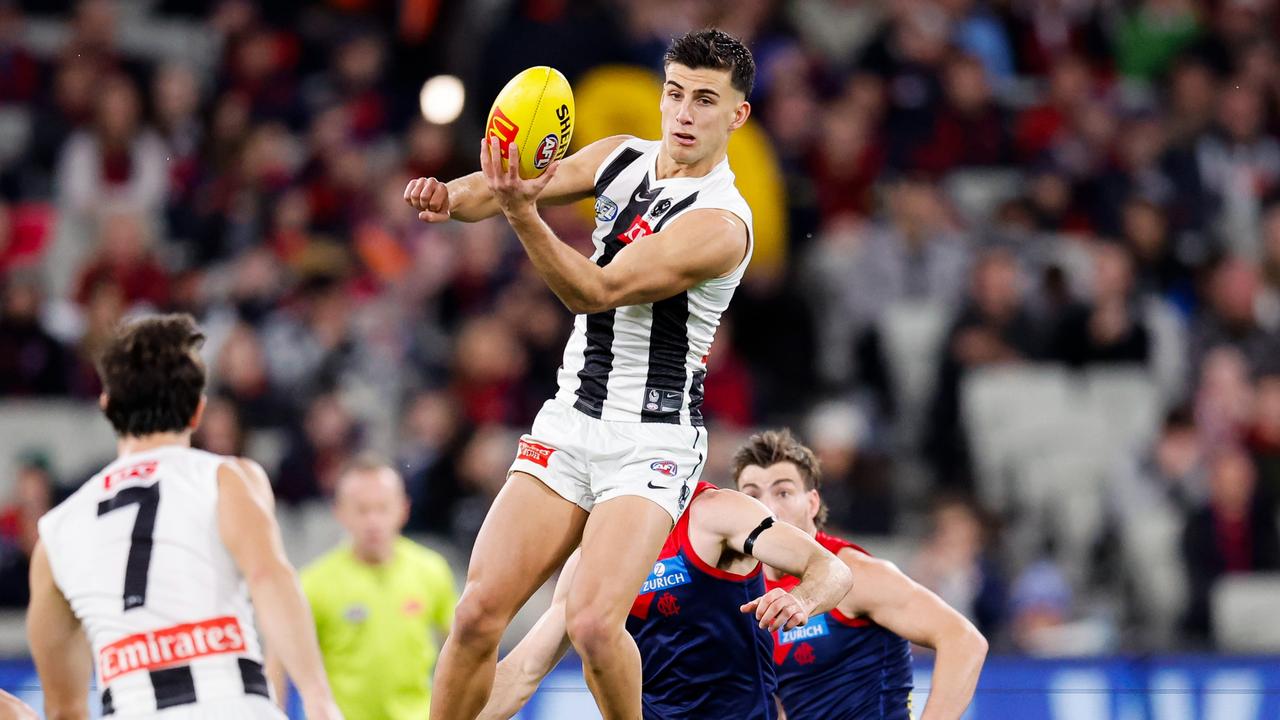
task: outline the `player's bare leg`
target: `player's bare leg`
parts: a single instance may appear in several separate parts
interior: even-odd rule
[[[473,549],[466,582],[457,607],[453,628],[442,648],[434,677],[430,715],[435,720],[474,720],[485,704],[493,682],[499,641],[511,619],[540,585],[560,566],[579,543],[588,514],[526,473],[513,472],[490,508]]]
[[[638,720],[641,716],[641,676],[640,656],[634,641],[625,629],[626,617],[642,584],[649,573],[672,527],[671,516],[657,504],[639,496],[621,496],[596,505],[587,523],[582,542],[581,560],[569,591],[566,611],[567,631],[583,662],[584,676],[605,720]]]

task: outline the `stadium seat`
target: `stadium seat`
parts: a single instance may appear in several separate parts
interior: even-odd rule
[[[114,458],[116,444],[112,430],[95,404],[69,400],[29,400],[7,399],[0,407],[0,435],[4,440],[0,454],[0,498],[7,497],[19,461],[27,452],[39,452],[49,459],[54,477],[63,482],[79,481],[98,469],[101,464]]]
[[[906,439],[918,438],[923,416],[933,392],[937,371],[938,349],[945,335],[951,309],[936,303],[902,299],[891,304],[880,321],[880,331],[899,415],[899,437]]]
[[[1220,648],[1231,651],[1259,653],[1280,651],[1280,624],[1275,622],[1276,609],[1280,606],[1280,573],[1260,573],[1227,576],[1218,581],[1212,592],[1211,609],[1216,641]]]

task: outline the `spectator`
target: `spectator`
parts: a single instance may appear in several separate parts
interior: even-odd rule
[[[1250,371],[1255,372],[1265,367],[1280,352],[1280,337],[1273,328],[1264,324],[1264,318],[1259,314],[1260,282],[1257,269],[1241,259],[1225,259],[1214,268],[1209,278],[1205,305],[1191,325],[1190,349],[1190,368],[1193,378],[1198,376],[1207,353],[1221,346],[1231,346],[1242,353]]]
[[[986,252],[978,261],[973,271],[970,299],[954,319],[943,343],[933,404],[926,433],[925,447],[938,481],[949,486],[966,486],[971,483],[967,443],[961,422],[960,403],[960,386],[966,373],[977,368],[1025,361],[1039,356],[1043,341],[1028,311],[1020,289],[1017,261],[1007,250],[993,249]]]
[[[932,528],[923,546],[911,564],[910,576],[937,594],[951,606],[973,621],[985,637],[994,637],[1005,621],[1005,587],[997,566],[989,552],[988,524],[981,516],[978,509],[968,501],[950,498],[937,502],[931,514]]]
[[[215,397],[208,400],[201,423],[192,436],[192,447],[219,455],[244,456],[246,449],[246,434],[235,404],[224,398]]]
[[[105,281],[120,287],[126,307],[143,304],[154,310],[166,309],[170,296],[170,278],[155,258],[145,216],[131,209],[122,207],[104,211],[99,222],[99,248],[81,273],[75,294],[77,302],[83,306],[88,304],[93,289]]]
[[[37,520],[53,507],[53,481],[46,461],[39,456],[29,458],[19,467],[11,498],[0,510],[0,607],[14,608],[25,607],[28,601],[28,584],[27,580],[29,561],[38,539]]]
[[[1190,0],[1144,0],[1123,18],[1116,37],[1116,62],[1119,70],[1127,76],[1142,79],[1150,79],[1159,75],[1178,52],[1192,42],[1200,31],[1195,3]]]
[[[281,500],[293,504],[324,497],[331,497],[343,467],[358,453],[360,429],[344,402],[334,394],[321,394],[310,401],[300,427],[292,429],[289,443],[277,475],[276,494]]]
[[[1182,540],[1182,550],[1190,585],[1190,597],[1185,626],[1193,638],[1201,640],[1212,639],[1210,598],[1214,583],[1224,575],[1280,569],[1280,535],[1277,530],[1275,517],[1257,491],[1255,469],[1248,455],[1237,448],[1224,448],[1209,462],[1209,500],[1188,514]]]
[[[1200,139],[1196,146],[1197,170],[1203,193],[1216,204],[1211,226],[1225,239],[1229,250],[1245,257],[1258,257],[1260,248],[1256,245],[1260,226],[1261,203],[1268,193],[1280,186],[1280,143],[1265,131],[1265,107],[1257,90],[1236,80],[1227,82],[1220,96],[1216,129]]]
[[[158,217],[167,192],[169,167],[164,144],[156,134],[142,125],[141,99],[133,82],[125,76],[112,76],[97,84],[94,122],[91,129],[78,131],[66,142],[58,168],[60,206],[69,212],[88,219],[105,203],[125,203],[139,209],[149,221]]]
[[[1187,513],[1202,502],[1207,493],[1206,464],[1206,446],[1196,429],[1192,410],[1186,406],[1173,409],[1166,414],[1158,436],[1151,448],[1140,456],[1124,458],[1108,479],[1105,489],[1107,497],[1104,537],[1115,540],[1118,581],[1130,603],[1128,622],[1135,638],[1142,646],[1169,647],[1178,640],[1177,629],[1185,609],[1186,584],[1179,544]]]
[[[1253,421],[1247,435],[1246,442],[1258,468],[1258,478],[1259,494],[1270,507],[1280,509],[1280,375],[1273,370],[1258,379],[1255,386]]]
[[[0,345],[4,350],[0,355],[0,396],[53,395],[65,394],[69,390],[70,360],[67,349],[44,329],[40,317],[42,302],[41,291],[35,279],[18,271],[10,272],[3,284],[3,303],[0,307]]]
[[[890,461],[876,447],[871,436],[871,424],[857,406],[850,402],[830,401],[816,406],[806,420],[806,437],[821,465],[823,478],[823,495],[830,512],[829,522],[834,526],[855,534],[890,534],[894,527],[897,510],[893,489],[890,480],[892,467]]]
[[[945,101],[935,120],[931,133],[916,151],[913,165],[917,169],[937,175],[959,168],[996,166],[1006,162],[1012,155],[1007,118],[995,104],[981,63],[975,57],[957,56],[948,61],[945,70]]]
[[[1092,295],[1088,304],[1081,304],[1069,309],[1059,323],[1051,347],[1051,356],[1077,369],[1092,364],[1146,364],[1149,358],[1151,341],[1133,294],[1132,260],[1124,248],[1108,243],[1098,243],[1092,249],[1094,265]]]

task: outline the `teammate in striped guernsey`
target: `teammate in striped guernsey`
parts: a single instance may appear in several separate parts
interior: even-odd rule
[[[717,325],[751,260],[751,211],[735,188],[726,153],[729,136],[747,120],[755,63],[742,43],[718,30],[701,30],[676,39],[668,50],[660,105],[663,135],[656,141],[614,136],[588,145],[530,181],[517,177],[517,147],[509,147],[510,166],[504,172],[497,144],[482,142],[480,172],[446,183],[423,177],[410,182],[404,196],[424,221],[474,221],[502,213],[514,229],[536,271],[577,318],[566,348],[557,395],[545,404],[517,449],[517,456],[475,544],[453,631],[443,647],[436,673],[432,709],[434,720],[473,720],[484,705],[492,682],[499,638],[516,611],[580,543],[583,553],[568,593],[567,630],[583,661],[587,682],[605,718],[632,720],[640,715],[640,666],[635,644],[624,629],[628,608],[700,478],[708,445],[701,412],[706,361]],[[589,196],[595,198],[594,252],[589,260],[558,239],[538,215],[537,205],[572,202]]]
[[[836,555],[851,569],[857,581],[835,608],[794,629],[775,632],[773,654],[778,680],[778,697],[788,720],[911,720],[910,701],[912,675],[909,641],[936,650],[929,699],[919,720],[959,720],[971,700],[987,649],[986,641],[971,623],[931,592],[911,580],[890,563],[872,558],[863,548],[821,531],[826,511],[819,494],[820,470],[816,456],[786,430],[758,433],[735,453],[734,476],[739,490],[762,501],[780,520],[798,527]],[[798,579],[779,567],[766,568],[767,585],[772,590],[794,587]]]
[[[284,719],[270,699],[253,613],[262,621],[268,642],[300,690],[308,718],[341,719],[327,683],[308,606],[282,548],[269,481],[256,462],[191,449],[189,440],[203,413],[205,372],[197,351],[203,338],[190,315],[143,318],[122,327],[103,353],[99,370],[105,389],[100,402],[118,437],[118,458],[38,521],[40,538],[32,557],[28,636],[50,718],[87,718],[91,674],[96,667],[104,714],[115,718],[215,719]]]

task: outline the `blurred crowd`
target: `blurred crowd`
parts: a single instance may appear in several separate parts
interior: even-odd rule
[[[909,569],[1006,645],[1030,652],[1137,646],[1123,609],[1107,624],[1083,608],[1118,581],[1101,571],[1081,581],[1055,565],[1051,549],[1014,568],[1003,557],[1002,519],[978,504],[959,388],[973,369],[1026,363],[1147,368],[1159,382],[1165,418],[1150,446],[1120,460],[1098,544],[1102,556],[1132,514],[1158,503],[1180,518],[1171,544],[1188,581],[1177,633],[1156,645],[1210,642],[1209,590],[1220,575],[1280,568],[1275,504],[1280,488],[1280,9],[1274,0],[558,0],[248,2],[244,0],[0,0],[0,397],[97,398],[93,357],[116,322],[134,312],[192,311],[205,327],[211,398],[198,446],[263,459],[286,505],[329,497],[338,468],[365,447],[397,459],[414,500],[410,530],[446,536],[467,548],[512,457],[515,439],[550,394],[571,318],[532,272],[505,222],[426,226],[401,201],[410,177],[469,173],[488,98],[525,65],[552,64],[573,80],[600,63],[625,63],[657,71],[669,37],[711,23],[747,40],[759,66],[752,116],[770,137],[786,196],[787,248],[781,265],[754,269],[738,292],[711,354],[704,412],[713,428],[708,478],[722,483],[733,444],[755,427],[793,424],[823,459],[833,525],[844,532],[924,537]],[[943,309],[943,329],[916,412],[903,400],[881,321],[904,303]],[[21,564],[34,539],[33,519],[78,479],[56,478],[32,455],[0,516],[0,575]],[[470,94],[461,118],[445,126],[424,121],[418,99],[423,80],[443,72],[461,76]],[[561,207],[544,214],[566,243],[589,247],[589,216]]]

